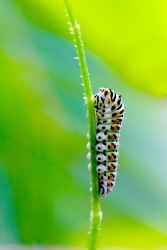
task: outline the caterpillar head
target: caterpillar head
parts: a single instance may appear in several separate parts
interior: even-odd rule
[[[114,93],[111,89],[105,88],[100,88],[98,93],[94,95],[94,101],[95,107],[96,109],[107,108],[110,104],[112,101]]]

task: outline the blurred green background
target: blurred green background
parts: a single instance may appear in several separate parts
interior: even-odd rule
[[[50,0],[0,0],[0,139],[0,244],[46,244],[53,245],[86,246],[90,224],[89,218],[90,212],[90,176],[87,168],[88,162],[86,158],[87,130],[86,106],[83,99],[83,90],[78,63],[74,58],[76,54],[72,39],[68,29],[63,2]],[[167,245],[167,122],[167,117],[166,113],[167,101],[165,97],[167,93],[167,13],[167,1],[145,0],[141,1],[87,0],[71,0],[76,17],[81,27],[92,85],[93,93],[98,92],[98,88],[105,86],[113,89],[123,96],[123,101],[127,107],[120,142],[120,152],[118,176],[113,192],[101,201],[103,216],[99,238],[99,246],[113,246],[151,248]]]

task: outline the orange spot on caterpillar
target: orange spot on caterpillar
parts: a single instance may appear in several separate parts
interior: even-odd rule
[[[109,169],[113,169],[113,165],[111,164],[109,165],[108,166]]]
[[[111,155],[110,153],[108,156],[109,159],[112,159],[113,157],[112,153]]]
[[[109,182],[108,181],[107,186],[113,186],[113,183]]]
[[[111,102],[111,98],[108,98],[108,102]]]
[[[109,144],[108,146],[109,148],[113,148],[113,144]]]
[[[112,126],[113,130],[117,130],[117,126]]]
[[[110,173],[108,176],[109,179],[112,179],[113,177],[112,173],[111,175]]]
[[[113,134],[109,134],[109,138],[111,139],[115,137],[114,136]]]

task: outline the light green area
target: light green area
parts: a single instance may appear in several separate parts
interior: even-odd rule
[[[167,17],[166,13],[167,3],[165,0],[155,1],[157,0],[118,0],[120,1],[110,0],[103,1],[99,0],[79,0],[71,0],[76,18],[80,24],[85,47],[99,55],[104,61],[132,87],[143,90],[155,96],[162,97],[167,95],[167,76],[166,72],[167,58],[167,51],[166,47],[167,41],[167,34],[166,29]],[[32,22],[40,27],[69,38],[71,38],[67,29],[63,6],[62,2],[58,0],[43,1],[39,0],[16,0],[16,2],[22,9],[25,16]]]
[[[67,40],[59,35],[69,37],[62,3],[58,1],[53,6],[54,1],[12,1],[6,0],[0,2],[0,26],[1,30],[0,45],[0,142],[0,192],[1,196],[0,207],[0,243],[49,244],[79,246],[86,246],[87,242],[90,223],[89,219],[91,203],[89,190],[90,184],[90,177],[87,168],[88,162],[86,158],[87,128],[86,107],[84,103],[78,62],[72,58],[77,55],[71,40]],[[86,53],[94,94],[102,86],[110,87],[123,96],[123,101],[127,107],[120,142],[120,154],[118,176],[112,193],[106,198],[101,200],[103,216],[99,238],[99,246],[144,247],[159,247],[167,244],[167,199],[166,140],[167,136],[166,99],[159,99],[143,91],[133,89],[124,82],[122,78],[128,83],[144,89],[153,94],[161,96],[165,95],[166,77],[163,73],[166,58],[165,53],[158,53],[157,46],[163,51],[163,47],[159,40],[165,42],[166,34],[160,20],[167,18],[163,14],[165,2],[145,1],[136,2],[136,9],[133,2],[122,2],[106,1],[104,7],[93,1],[81,1],[79,10],[77,3],[73,2],[75,12],[78,20],[81,24],[84,39],[87,49]],[[148,53],[153,56],[152,51],[154,45],[158,60],[148,60],[148,70],[143,71],[139,62],[133,64],[133,74],[129,63],[135,56],[134,50],[139,53],[143,61],[148,59]],[[112,26],[116,33],[111,36],[107,27],[98,26],[97,19],[105,22],[108,11],[112,9],[111,20]],[[147,40],[144,33],[148,25],[156,25],[156,29],[160,37],[151,44],[151,34],[147,32]],[[149,13],[157,22],[144,22],[145,18],[149,19]],[[84,11],[87,5],[91,5],[85,14],[87,18],[83,19]],[[141,48],[142,44],[147,44],[148,50],[143,50],[143,55]],[[126,52],[122,53],[123,44],[129,48]],[[129,27],[126,23],[131,24],[132,32],[126,33]],[[94,5],[93,15],[89,18],[88,12],[92,10]],[[121,35],[122,30],[126,36],[126,43]],[[152,66],[157,62],[158,66],[155,71]],[[148,15],[141,15],[141,7],[144,12]],[[127,29],[123,28],[122,24],[126,25]],[[138,36],[143,41],[139,43]],[[114,13],[114,6],[118,9]],[[101,14],[97,15],[97,8]],[[131,22],[132,17],[135,21]]]

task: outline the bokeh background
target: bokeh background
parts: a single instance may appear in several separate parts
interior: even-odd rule
[[[90,198],[90,175],[87,169],[88,162],[86,158],[87,130],[86,106],[83,99],[84,93],[78,63],[74,58],[76,54],[73,42],[73,38],[69,33],[63,2],[59,0],[0,0],[0,7],[0,244],[38,244],[66,246],[87,246],[91,203]],[[79,0],[71,0],[76,17],[81,27],[93,92],[98,92],[98,88],[105,86],[113,89],[123,96],[123,101],[127,107],[120,142],[120,152],[118,176],[113,192],[101,201],[103,216],[99,238],[99,247],[110,247],[114,246],[150,248],[159,247],[167,245],[167,119],[166,111],[167,105],[166,97],[167,91],[167,2],[162,0],[124,0],[117,1],[111,0],[97,1]]]

